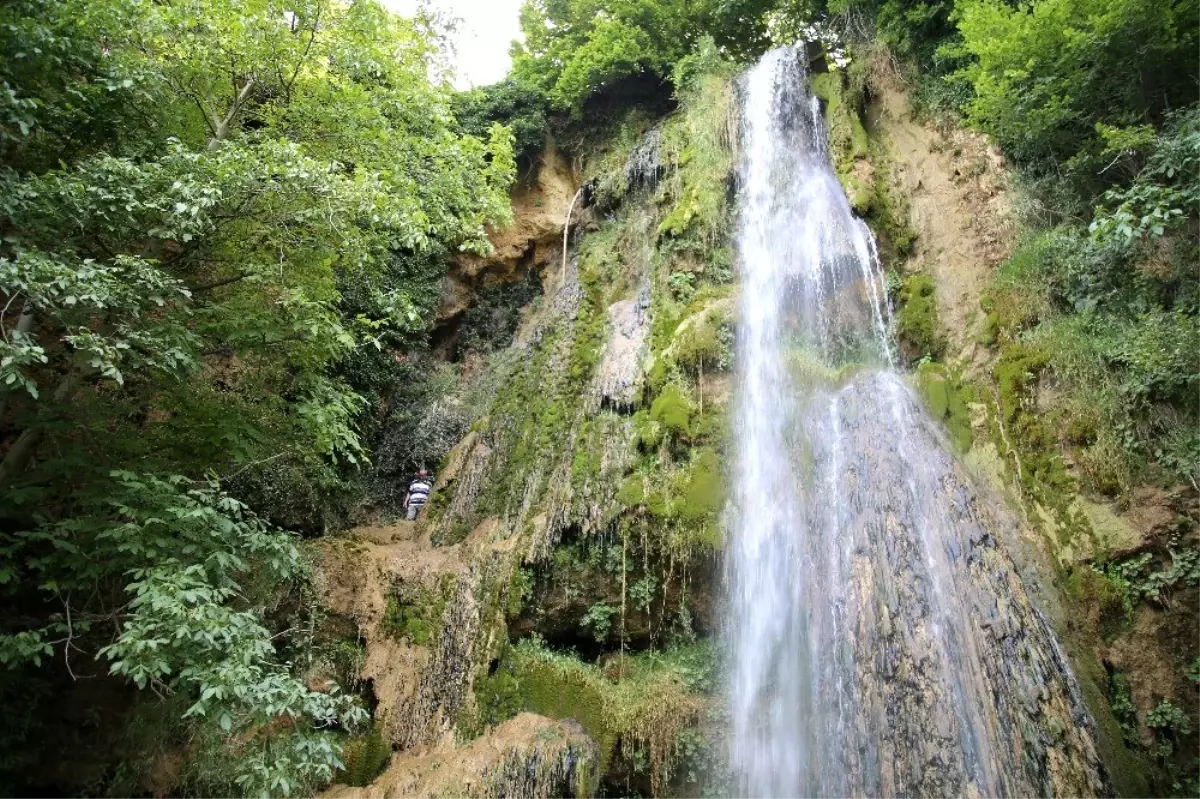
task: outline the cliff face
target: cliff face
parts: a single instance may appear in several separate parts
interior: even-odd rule
[[[712,735],[716,660],[709,638],[716,626],[714,602],[725,425],[723,374],[730,364],[730,266],[726,188],[732,161],[726,117],[708,113],[731,102],[728,76],[706,80],[692,108],[652,126],[634,120],[624,136],[580,157],[590,190],[576,210],[568,259],[562,262],[562,225],[579,181],[551,146],[532,182],[514,191],[514,225],[491,235],[495,251],[489,258],[458,257],[450,270],[440,316],[446,331],[490,286],[536,274],[544,292],[522,311],[512,345],[483,360],[468,352],[459,388],[477,410],[471,428],[438,469],[434,497],[422,521],[359,529],[322,549],[322,583],[329,612],[359,642],[358,680],[370,688],[377,728],[395,753],[390,767],[365,790],[369,796],[458,789],[422,776],[420,763],[432,757],[472,776],[470,795],[571,790],[651,793],[694,792],[720,770],[721,748]],[[528,786],[508,785],[477,774],[496,770],[549,775]],[[549,719],[573,720],[569,731]],[[541,741],[562,741],[550,753]]]
[[[453,258],[443,285],[441,304],[437,313],[437,322],[443,325],[454,320],[469,307],[482,290],[499,284],[521,280],[532,271],[540,274],[552,265],[561,263],[563,227],[568,208],[581,182],[552,140],[548,140],[534,173],[518,181],[511,195],[513,223],[506,227],[488,232],[493,251],[487,257],[462,252]]]
[[[1195,750],[1197,685],[1186,677],[1200,652],[1196,573],[1188,572],[1200,539],[1200,501],[1193,485],[1141,485],[1115,495],[1095,496],[1082,491],[1084,457],[1050,437],[1017,439],[1029,419],[1049,412],[1066,389],[1031,361],[1020,361],[1011,346],[997,344],[991,327],[997,268],[1011,255],[1019,226],[1014,209],[1014,191],[1002,157],[984,138],[949,125],[917,120],[900,83],[882,69],[863,108],[873,173],[881,184],[867,213],[881,239],[891,246],[896,277],[897,335],[912,361],[924,358],[913,377],[930,413],[941,422],[975,482],[993,492],[997,505],[1016,514],[1018,542],[1011,550],[1064,644],[1096,723],[1100,753],[1119,795],[1141,795],[1184,779],[1179,750]],[[1159,727],[1165,701],[1191,719],[1165,733]],[[1163,584],[1163,593],[1152,595],[1128,588],[1139,581]]]
[[[577,158],[577,171],[550,145],[533,180],[514,191],[514,225],[493,235],[490,257],[458,256],[447,278],[439,321],[450,332],[485,289],[536,274],[543,293],[523,309],[512,345],[459,371],[459,394],[472,400],[470,430],[442,464],[426,519],[357,530],[321,552],[325,603],[361,651],[351,669],[375,699],[375,719],[393,753],[392,765],[360,793],[338,787],[335,795],[555,795],[565,791],[688,795],[729,786],[716,646],[724,540],[734,297],[730,193],[737,144],[732,77],[726,72],[699,78],[667,119],[648,120],[633,112],[614,138]],[[1155,740],[1145,722],[1163,697],[1192,708],[1195,694],[1174,661],[1196,657],[1195,640],[1185,641],[1195,592],[1114,611],[1092,565],[1195,537],[1196,499],[1187,489],[1142,492],[1120,508],[1073,494],[1052,508],[1025,488],[1021,460],[1011,453],[999,353],[984,342],[981,303],[996,265],[1010,254],[1015,229],[1004,166],[983,139],[915,121],[899,84],[878,78],[858,104],[837,75],[827,78],[825,113],[846,115],[847,142],[839,174],[880,241],[896,307],[897,333],[932,422],[925,434],[956,450],[941,484],[955,515],[981,625],[970,633],[995,670],[971,677],[999,694],[1023,735],[1009,742],[1029,754],[1025,793],[1088,793],[1103,781],[1081,707],[1096,716],[1096,748],[1118,791],[1144,790],[1141,765],[1124,741]],[[886,683],[912,666],[888,640],[902,633],[865,605],[861,654],[880,656],[865,680]],[[857,391],[864,452],[888,434],[871,427],[871,391]],[[562,226],[570,200],[585,183],[585,191],[563,269]],[[1053,628],[1067,644],[1047,659],[1022,643]],[[901,762],[887,785],[934,790]],[[895,575],[856,570],[854,584],[867,594]],[[909,725],[907,751],[922,751],[925,730]],[[1080,680],[1082,698],[1064,674],[1069,660]],[[908,617],[919,619],[921,603],[914,595]],[[883,468],[883,451],[861,473]],[[980,598],[1000,594],[1012,601],[998,605]],[[1123,715],[1122,695],[1138,714]]]

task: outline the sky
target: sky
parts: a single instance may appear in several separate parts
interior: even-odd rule
[[[519,11],[522,0],[430,0],[432,6],[449,12],[462,20],[456,39],[458,74],[455,84],[460,89],[486,85],[502,80],[510,67],[509,48],[511,41],[519,36]],[[418,6],[417,0],[382,0],[384,5],[400,14],[411,15]]]

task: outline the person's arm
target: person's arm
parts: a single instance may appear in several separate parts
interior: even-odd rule
[[[404,499],[402,507],[407,510],[409,504],[409,500],[411,495],[411,490],[407,491]]]

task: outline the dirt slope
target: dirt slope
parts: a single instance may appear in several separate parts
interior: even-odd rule
[[[909,270],[927,271],[935,278],[939,313],[949,339],[949,351],[959,353],[966,363],[977,369],[988,356],[975,340],[982,321],[978,300],[995,267],[1010,255],[1015,231],[1011,218],[1011,205],[1002,155],[982,136],[958,129],[942,131],[914,119],[906,94],[892,88],[881,93],[868,110],[868,127],[885,141],[891,156],[899,190],[909,203],[911,225],[918,235],[915,249],[907,265]]]

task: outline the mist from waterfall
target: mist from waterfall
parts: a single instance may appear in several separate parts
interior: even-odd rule
[[[741,276],[734,431],[738,447],[733,475],[727,631],[730,653],[731,762],[740,796],[1001,795],[1104,791],[1086,716],[1069,669],[1047,624],[1029,600],[1010,560],[998,549],[968,482],[897,372],[889,337],[890,320],[883,273],[869,229],[854,215],[830,164],[819,103],[809,92],[803,46],[770,51],[742,79],[737,257]],[[1055,741],[1050,706],[1080,727],[1079,735]]]

